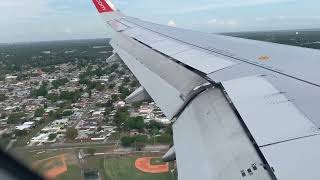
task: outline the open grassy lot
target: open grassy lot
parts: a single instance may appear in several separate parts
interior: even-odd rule
[[[18,153],[20,157],[19,159],[23,159],[24,163],[30,167],[35,163],[39,161],[45,160],[56,156],[65,155],[65,161],[67,165],[67,171],[61,174],[56,177],[57,180],[83,180],[83,172],[87,170],[94,169],[98,170],[100,173],[101,180],[151,180],[177,180],[175,173],[171,174],[170,172],[166,173],[159,174],[155,174],[145,173],[135,168],[135,160],[140,157],[159,157],[163,154],[156,154],[152,153],[128,155],[105,155],[87,156],[80,162],[77,157],[79,149],[52,150],[40,151],[34,151],[30,152],[26,151],[21,151],[21,148],[19,152],[16,152],[16,158]],[[163,164],[161,158],[155,158],[151,160],[151,164],[155,165],[158,164]],[[42,174],[47,170],[41,165],[34,169]],[[102,148],[101,150],[96,151],[103,152]],[[170,165],[170,170],[172,169],[172,165]],[[45,163],[45,161],[40,163]]]
[[[156,174],[145,173],[140,171],[135,168],[135,161],[137,157],[138,156],[133,156],[129,157],[125,156],[127,157],[109,157],[105,159],[104,163],[106,180],[128,180],[126,179],[135,180],[151,180],[149,179],[156,180],[175,180],[177,179],[173,173],[172,175],[169,171],[168,173]]]
[[[79,166],[75,165],[68,165],[68,169],[67,172],[64,173],[58,176],[57,176],[56,180],[82,180],[83,178],[81,170]]]
[[[54,179],[59,180],[82,180],[83,178],[81,167],[76,157],[78,151],[74,150],[58,150],[36,151],[32,152],[24,151],[21,150],[17,152],[13,152],[15,157],[22,161],[23,163],[29,167],[33,167],[34,170],[40,174],[44,174],[49,170],[56,165],[60,165],[61,162],[56,162],[55,159],[51,159],[54,157],[64,155],[66,164],[67,166],[67,171],[59,175]]]

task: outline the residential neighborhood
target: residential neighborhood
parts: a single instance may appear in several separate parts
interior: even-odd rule
[[[127,102],[126,98],[140,86],[138,82],[130,71],[117,56],[109,58],[110,52],[105,50],[106,46],[90,46],[87,51],[93,50],[98,51],[99,56],[95,59],[85,56],[71,55],[77,53],[87,53],[76,49],[60,51],[50,50],[42,50],[37,54],[30,55],[31,62],[25,62],[23,70],[9,72],[1,75],[0,88],[0,145],[7,150],[13,147],[34,146],[49,146],[55,144],[90,142],[105,143],[109,140],[120,143],[125,147],[131,146],[133,142],[139,141],[144,145],[150,143],[172,143],[170,121],[164,116],[162,112],[150,98],[134,102]],[[75,59],[71,61],[51,62],[49,66],[37,66],[35,62],[44,63],[40,61],[46,56],[52,58],[65,55]],[[9,58],[15,54],[2,54],[3,56]],[[2,69],[6,66],[5,61],[1,61]]]

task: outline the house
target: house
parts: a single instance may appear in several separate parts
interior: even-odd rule
[[[125,102],[124,101],[121,101],[117,102],[116,106],[119,107],[124,107],[125,106]]]
[[[20,130],[28,130],[32,128],[33,126],[34,128],[35,122],[31,121],[29,122],[25,122],[21,125],[16,126],[15,129]]]
[[[67,125],[69,120],[68,118],[64,118],[62,119],[54,120],[52,123],[53,126],[62,125]]]

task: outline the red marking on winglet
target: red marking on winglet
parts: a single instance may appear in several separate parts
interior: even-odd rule
[[[96,7],[99,13],[108,12],[112,12],[113,10],[107,3],[105,0],[92,0]]]

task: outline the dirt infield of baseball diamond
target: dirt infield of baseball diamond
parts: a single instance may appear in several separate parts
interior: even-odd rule
[[[153,165],[152,166],[151,161],[154,157],[144,157],[136,159],[135,163],[135,167],[139,170],[143,172],[150,173],[165,173],[169,171],[169,165],[168,163],[158,164]]]

